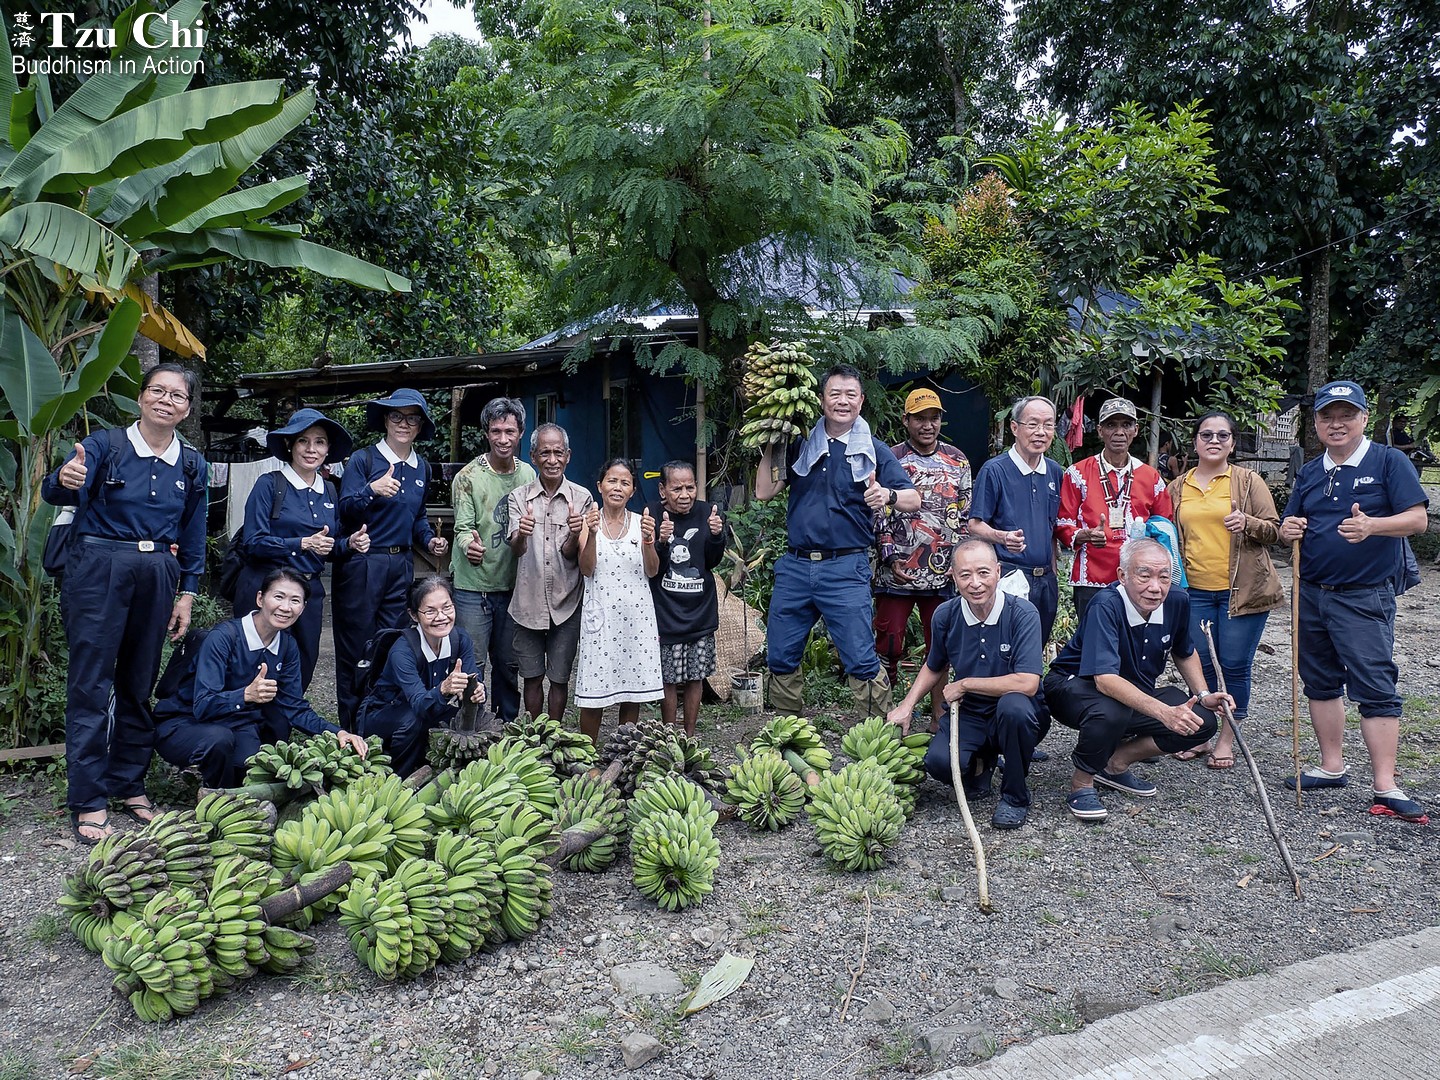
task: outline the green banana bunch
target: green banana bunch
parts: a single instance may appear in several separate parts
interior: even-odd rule
[[[282,783],[295,792],[306,787],[321,790],[325,776],[320,760],[302,744],[282,741],[262,746],[250,760],[243,785],[274,783]]]
[[[67,878],[57,903],[72,916],[89,913],[102,920],[110,919],[116,912],[142,906],[169,884],[163,853],[155,841],[139,833],[115,833],[101,841],[90,850],[85,867],[78,873]]]
[[[442,945],[448,941],[453,920],[453,901],[446,883],[447,871],[442,865],[429,859],[406,859],[396,870],[392,879],[402,889],[411,923],[412,947],[410,961],[398,969],[399,978],[411,979],[433,969],[442,956]]]
[[[637,786],[643,785],[651,778],[672,774],[684,776],[712,794],[719,792],[728,778],[728,772],[716,764],[710,751],[684,732],[671,728],[665,741],[658,741],[646,756],[644,764],[637,778]]]
[[[574,776],[562,782],[556,818],[556,829],[560,834],[561,849],[566,848],[565,835],[570,829],[585,834],[602,834],[577,851],[562,858],[559,864],[569,871],[599,872],[611,865],[618,856],[620,839],[629,830],[625,810],[613,786],[584,776]]]
[[[305,956],[314,950],[316,943],[314,938],[289,927],[272,925],[267,927],[263,935],[266,958],[259,964],[260,970],[270,974],[281,975],[292,974],[303,965]]]
[[[193,1012],[202,1000],[215,992],[214,976],[206,951],[213,939],[216,925],[203,899],[193,890],[185,887],[156,893],[126,929],[107,940],[101,958],[116,975],[113,985],[118,993],[128,997],[138,1018],[155,1023]]]
[[[461,833],[487,834],[494,828],[494,824],[505,811],[527,801],[527,792],[518,777],[505,766],[485,758],[470,763],[446,786],[440,787],[438,802],[425,808],[432,830],[446,829]],[[419,797],[423,803],[423,791]]]
[[[447,727],[438,727],[430,730],[427,761],[437,772],[449,769],[459,770],[472,761],[483,758],[489,747],[500,738],[500,733],[493,730],[481,730],[470,732],[455,731]]]
[[[164,859],[168,882],[171,888],[183,886],[203,889],[210,875],[213,859],[210,842],[215,827],[208,822],[201,822],[192,810],[179,811],[167,811],[157,815],[141,831],[141,835],[153,841],[160,850]]]
[[[395,840],[395,832],[382,815],[373,812],[373,797],[361,793],[351,798],[343,789],[309,805],[299,820],[286,822],[276,829],[271,861],[276,868],[286,874],[288,882],[305,883],[326,869],[343,861],[351,864],[358,879],[370,873],[386,873],[389,851]],[[348,885],[303,909],[291,922],[302,929],[335,907],[343,897]],[[322,814],[329,813],[348,825],[343,830]]]
[[[482,947],[491,931],[493,922],[504,902],[504,888],[497,874],[493,845],[488,840],[447,831],[436,836],[435,860],[446,871],[445,882],[451,904],[451,914],[447,938],[440,943],[441,960],[447,963],[458,963]]]
[[[812,722],[807,718],[790,715],[775,717],[760,730],[750,744],[751,752],[764,748],[775,749],[802,777],[810,770],[823,774],[831,768],[832,756]]]
[[[97,915],[91,910],[87,909],[74,912],[69,918],[69,928],[73,936],[90,952],[100,954],[108,940],[128,927],[135,917],[126,911],[116,911],[109,915]]]
[[[578,775],[592,768],[598,759],[598,754],[592,741],[582,733],[565,728],[560,722],[543,713],[533,718],[523,712],[517,719],[505,725],[502,730],[505,736],[540,749],[558,776]]]
[[[645,818],[673,810],[688,819],[703,820],[712,831],[719,815],[712,807],[704,791],[691,780],[672,774],[666,774],[647,781],[637,788],[630,802],[627,812],[628,822],[632,833]]]
[[[486,758],[492,763],[503,767],[517,779],[524,789],[526,799],[535,809],[552,818],[558,802],[558,789],[559,781],[554,768],[544,750],[513,737],[506,737],[489,748]]]
[[[406,786],[402,778],[393,773],[388,775],[371,774],[356,782],[346,789],[373,799],[374,811],[388,823],[394,835],[386,855],[386,861],[390,874],[405,859],[423,856],[432,840],[426,807],[420,803],[415,791]]]
[[[712,891],[714,871],[719,863],[719,846],[710,823],[706,818],[688,818],[678,810],[667,809],[643,818],[631,829],[630,852],[635,883],[640,892],[666,910],[675,911],[695,905]]]
[[[820,402],[817,392],[818,383],[811,369],[816,361],[804,351],[802,343],[755,342],[746,353],[741,389],[748,404],[740,433],[742,445],[748,449],[758,449],[773,443],[784,443],[805,434],[820,414]]]
[[[247,796],[214,790],[199,798],[194,812],[197,819],[212,826],[210,846],[212,856],[217,859],[236,854],[253,859],[268,859],[275,826],[274,807]]]
[[[645,717],[633,723],[620,725],[606,742],[600,757],[603,778],[616,784],[622,795],[628,798],[634,791],[652,756],[659,756],[658,761],[685,759],[688,755],[685,747],[679,740],[685,737],[656,717]]]
[[[489,942],[498,943],[507,939],[518,940],[535,932],[541,919],[550,914],[552,887],[550,866],[539,860],[540,849],[532,847],[523,834],[518,833],[494,840],[494,862],[498,882],[503,886],[504,898],[494,921]]]
[[[899,728],[882,717],[876,716],[865,719],[851,727],[842,738],[841,749],[852,761],[874,760],[887,774],[895,785],[897,796],[907,819],[914,814],[919,785],[926,779],[923,762],[931,737],[926,731],[903,736]]]
[[[847,766],[837,773],[825,775],[813,792],[807,811],[815,825],[818,839],[826,857],[843,870],[874,870],[884,865],[884,852],[897,840],[904,821],[904,815],[894,785],[883,767],[868,759]]]
[[[366,776],[391,776],[391,759],[384,751],[380,736],[371,736],[366,739],[367,755],[363,758],[348,746],[341,745],[332,733],[322,732],[310,736],[301,746],[318,763],[323,775],[323,783],[326,788],[344,787]]]
[[[394,981],[412,961],[414,934],[403,888],[399,882],[372,874],[354,882],[339,908],[339,920],[358,958],[375,974],[386,981]]]
[[[776,750],[766,748],[744,757],[735,768],[727,786],[727,800],[738,809],[738,816],[757,829],[775,831],[795,820],[804,809],[807,797],[806,785]]]
[[[211,965],[236,981],[252,977],[257,969],[270,959],[265,942],[265,932],[269,926],[261,907],[261,901],[281,888],[281,874],[270,864],[235,855],[221,860],[215,864],[208,901],[210,915],[215,924],[214,937],[207,950]]]

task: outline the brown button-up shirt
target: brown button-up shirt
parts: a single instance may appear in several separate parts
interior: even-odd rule
[[[535,630],[545,630],[570,618],[580,606],[583,590],[577,555],[573,558],[562,555],[561,548],[569,538],[569,515],[587,513],[594,501],[589,491],[566,479],[562,480],[554,495],[547,495],[539,478],[509,493],[509,539],[518,532],[520,519],[527,511],[534,517],[535,525],[524,555],[517,560],[515,584],[508,612],[518,625]]]

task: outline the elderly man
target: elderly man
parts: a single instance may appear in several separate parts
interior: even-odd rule
[[[1103,446],[1100,454],[1078,461],[1064,472],[1056,534],[1076,552],[1070,575],[1078,621],[1083,622],[1086,607],[1102,588],[1116,581],[1119,549],[1127,536],[1130,523],[1156,515],[1169,518],[1173,510],[1165,482],[1155,469],[1131,456],[1130,447],[1139,430],[1136,406],[1124,398],[1113,398],[1102,404],[1097,422]]]
[[[1062,466],[1046,456],[1055,436],[1057,411],[1053,400],[1040,395],[1017,399],[1012,408],[1009,425],[1014,441],[1010,450],[985,462],[976,478],[969,520],[970,536],[993,543],[1003,574],[1018,571],[1025,576],[1029,589],[1029,598],[1039,612],[1042,647],[1048,643],[1058,611],[1055,528],[1059,513]]]
[[[508,544],[510,492],[537,479],[534,468],[516,458],[525,425],[525,411],[522,402],[501,396],[486,403],[479,422],[487,437],[488,450],[461,469],[452,482],[455,536],[451,562],[458,619],[473,641],[476,658],[492,675],[492,698],[497,714],[502,721],[513,721],[519,713],[518,667],[514,653],[515,626],[508,612],[516,578],[517,556]]]
[[[890,704],[890,684],[881,668],[871,627],[869,548],[875,539],[873,517],[885,505],[906,513],[920,509],[920,496],[888,447],[874,438],[861,414],[864,401],[860,371],[848,365],[836,365],[821,378],[820,390],[823,418],[806,437],[794,440],[787,450],[788,480],[779,479],[771,445],[763,451],[754,489],[759,500],[770,500],[788,485],[787,523],[788,549],[775,563],[773,589],[767,620],[767,654],[773,708],[794,714],[803,711],[803,681],[800,665],[807,638],[818,617],[823,617],[863,716],[887,714]]]
[[[564,473],[571,457],[567,432],[556,423],[538,425],[530,439],[531,457],[539,477],[508,495],[508,543],[517,560],[515,586],[508,612],[515,623],[515,655],[523,684],[524,708],[533,716],[545,711],[557,720],[563,716],[568,700],[568,687],[579,640],[583,587],[578,560],[585,515],[595,503],[589,491],[567,480]],[[550,679],[548,700],[543,696],[544,679]]]
[[[1038,614],[1028,600],[999,592],[1000,566],[990,543],[971,539],[955,549],[950,573],[959,596],[941,605],[933,617],[933,641],[919,676],[902,702],[888,714],[891,721],[906,729],[912,710],[925,694],[943,685],[943,699],[958,704],[959,768],[974,783],[986,778],[997,756],[1003,753],[1007,766],[992,823],[996,829],[1013,829],[1025,824],[1031,799],[1026,780],[1035,746],[1044,734],[1036,704],[1043,664]],[[927,772],[941,782],[951,783],[949,716],[943,719],[924,759]],[[956,676],[946,685],[947,669]]]
[[[1349,772],[1343,760],[1344,692],[1358,706],[1362,734],[1371,758],[1373,782],[1372,814],[1426,824],[1425,808],[1397,787],[1395,773],[1402,699],[1397,692],[1397,668],[1393,658],[1396,582],[1404,566],[1405,538],[1427,528],[1427,499],[1410,462],[1397,450],[1364,437],[1369,408],[1362,388],[1350,381],[1328,383],[1317,392],[1314,404],[1315,427],[1326,453],[1306,463],[1297,476],[1279,532],[1282,541],[1300,540],[1299,669],[1321,753],[1321,764],[1287,780],[1305,789],[1346,786]]]
[[[901,421],[908,438],[891,449],[921,496],[921,508],[914,513],[902,513],[885,506],[876,515],[875,527],[880,557],[874,583],[876,647],[892,686],[897,681],[899,660],[903,654],[910,613],[918,606],[923,637],[927,653],[932,645],[931,622],[936,608],[953,594],[949,575],[953,547],[964,538],[972,485],[969,460],[961,450],[940,440],[944,408],[936,391],[918,388],[907,396]],[[931,694],[932,731],[936,730],[945,710],[938,694]]]
[[[1118,556],[1119,584],[1103,589],[1094,597],[1078,630],[1053,662],[1043,684],[1046,700],[1055,719],[1080,733],[1073,754],[1074,771],[1067,803],[1073,816],[1085,822],[1104,821],[1108,812],[1096,793],[1096,784],[1139,797],[1154,797],[1157,788],[1131,771],[1132,764],[1161,753],[1175,753],[1205,744],[1217,729],[1215,710],[1230,697],[1209,691],[1189,630],[1189,597],[1183,589],[1171,589],[1172,562],[1168,550],[1153,539],[1139,538],[1125,543]],[[1155,688],[1169,656],[1189,689],[1189,696],[1178,687]]]

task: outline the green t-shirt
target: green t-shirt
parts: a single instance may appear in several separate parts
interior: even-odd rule
[[[508,497],[510,492],[535,480],[536,472],[532,466],[517,459],[513,471],[507,474],[496,473],[490,466],[486,455],[482,454],[461,469],[452,482],[452,495],[455,514],[455,540],[452,550],[452,570],[456,589],[478,592],[507,592],[513,589],[516,572],[516,557],[505,540],[508,534]],[[473,530],[478,532],[485,550],[483,562],[478,566],[471,564],[465,554]]]

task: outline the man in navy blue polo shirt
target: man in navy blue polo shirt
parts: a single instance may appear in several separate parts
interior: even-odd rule
[[[975,480],[970,509],[969,534],[993,544],[1004,574],[1018,571],[1026,577],[1029,598],[1039,612],[1042,649],[1049,640],[1058,611],[1058,587],[1054,533],[1059,507],[1062,466],[1045,456],[1055,437],[1057,409],[1053,401],[1040,395],[1017,399],[1011,411],[1010,429],[1015,440],[1010,450],[985,462]]]
[[[1087,822],[1103,821],[1108,813],[1096,792],[1096,784],[1139,797],[1154,797],[1157,788],[1131,771],[1132,764],[1161,753],[1172,754],[1205,744],[1218,728],[1214,710],[1231,698],[1207,690],[1205,677],[1189,631],[1189,597],[1184,589],[1171,589],[1172,560],[1167,549],[1154,540],[1137,537],[1121,547],[1118,583],[1098,591],[1088,606],[1080,627],[1051,665],[1044,682],[1046,701],[1055,720],[1080,732],[1072,758],[1075,768],[1067,804],[1074,817]],[[1172,658],[1190,693],[1173,686],[1157,689],[1156,682],[1168,659]]]
[[[1346,786],[1348,779],[1342,744],[1345,720],[1343,694],[1347,693],[1360,712],[1362,733],[1371,758],[1373,789],[1371,813],[1424,824],[1429,819],[1422,805],[1397,788],[1395,777],[1402,700],[1396,688],[1398,671],[1393,659],[1396,580],[1403,574],[1406,537],[1427,529],[1427,499],[1413,467],[1400,451],[1365,438],[1369,407],[1361,386],[1340,380],[1323,386],[1314,397],[1314,422],[1325,454],[1304,464],[1294,484],[1279,534],[1283,541],[1300,540],[1299,669],[1321,753],[1321,765],[1286,781],[1303,789]]]
[[[954,549],[950,574],[959,595],[939,606],[932,619],[932,643],[925,664],[906,697],[887,717],[905,730],[917,702],[943,682],[949,669],[956,677],[943,688],[945,702],[958,704],[960,770],[967,778],[992,768],[996,756],[1003,753],[1007,766],[992,824],[999,829],[1016,829],[1026,822],[1030,800],[1026,778],[1035,747],[1043,734],[1036,699],[1043,667],[1038,614],[1028,600],[999,591],[1000,566],[991,543],[970,539]],[[949,715],[943,717],[926,753],[924,765],[931,777],[951,784]]]
[[[873,437],[861,414],[864,398],[859,370],[844,364],[831,368],[820,380],[822,419],[804,439],[796,439],[787,449],[788,478],[781,480],[773,459],[774,445],[763,450],[756,479],[755,496],[765,502],[788,486],[787,523],[788,551],[777,560],[767,622],[767,653],[773,709],[798,715],[803,709],[803,678],[799,668],[807,637],[817,618],[823,617],[863,716],[886,714],[890,703],[890,684],[880,665],[873,633],[868,549],[874,541],[874,512],[885,505],[907,513],[920,509],[921,497],[887,445]]]

